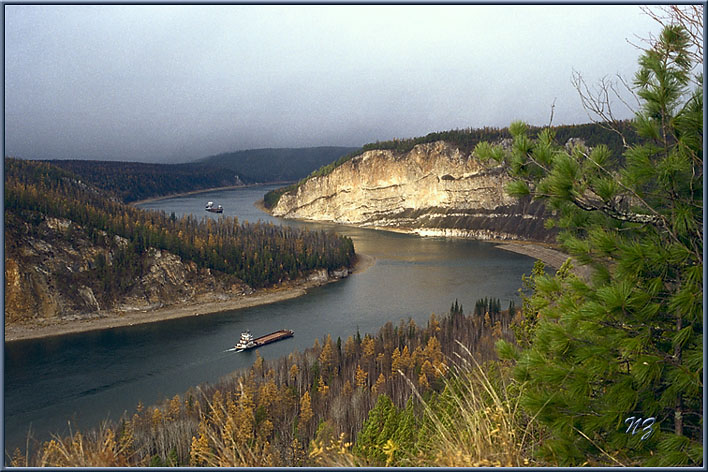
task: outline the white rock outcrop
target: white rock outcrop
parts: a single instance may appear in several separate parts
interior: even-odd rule
[[[485,239],[547,239],[551,233],[543,227],[543,206],[521,201],[506,194],[505,187],[511,180],[502,167],[494,162],[484,163],[448,143],[440,141],[415,146],[410,152],[404,153],[387,150],[367,151],[336,168],[328,175],[311,178],[292,192],[283,194],[272,211],[274,216],[396,229],[420,234]]]

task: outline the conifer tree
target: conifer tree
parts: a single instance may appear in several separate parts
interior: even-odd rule
[[[560,243],[577,260],[593,269],[589,281],[567,272],[556,277],[536,273],[532,303],[524,303],[524,310],[533,307],[537,312],[523,315],[537,319],[530,332],[530,345],[519,350],[507,343],[499,342],[500,356],[516,359],[516,378],[528,383],[521,403],[549,430],[550,438],[543,443],[544,453],[562,465],[611,464],[668,466],[702,464],[703,290],[703,161],[703,88],[691,89],[693,64],[688,39],[683,27],[667,26],[654,45],[641,56],[634,84],[643,107],[633,122],[643,142],[628,148],[620,160],[606,146],[562,148],[555,144],[551,130],[544,130],[534,141],[528,137],[524,123],[512,124],[513,145],[510,152],[484,144],[477,151],[506,164],[516,179],[508,188],[511,194],[541,199],[556,212]]]
[[[354,451],[371,461],[382,464],[385,462],[386,458],[383,448],[384,444],[392,437],[397,429],[398,423],[398,410],[387,395],[381,394],[378,398],[375,406],[369,413],[369,415],[357,437],[354,449]]]

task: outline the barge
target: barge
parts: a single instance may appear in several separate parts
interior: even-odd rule
[[[241,333],[241,337],[238,343],[233,347],[238,352],[262,346],[274,342],[294,336],[294,332],[291,330],[279,330],[275,332],[256,338],[255,339],[248,329],[247,331]]]

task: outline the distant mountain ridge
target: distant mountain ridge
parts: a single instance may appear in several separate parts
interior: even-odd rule
[[[331,163],[343,156],[359,149],[355,147],[322,146],[324,147],[294,148],[269,148],[246,150],[218,154],[196,160],[195,163],[229,169],[239,173],[246,182],[253,183],[284,182],[300,180],[321,167]]]
[[[272,148],[238,151],[205,157],[189,163],[170,164],[90,160],[51,160],[45,161],[75,174],[85,181],[109,192],[125,203],[186,192],[256,183],[292,182],[305,177],[315,170],[334,161],[358,148],[328,146],[308,148]]]
[[[79,160],[51,160],[44,161],[75,174],[85,181],[112,194],[123,202],[128,203],[158,196],[162,196],[190,191],[221,187],[243,185],[243,181],[238,173],[228,169],[192,163],[182,164],[166,164],[131,162]]]

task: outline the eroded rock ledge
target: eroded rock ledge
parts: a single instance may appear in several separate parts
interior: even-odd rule
[[[489,239],[552,241],[555,233],[544,227],[544,208],[542,204],[508,196],[504,188],[511,180],[502,167],[493,162],[483,163],[472,155],[463,153],[456,146],[440,141],[415,146],[410,152],[402,153],[386,150],[368,151],[336,168],[328,175],[309,179],[294,192],[283,194],[272,212],[275,216],[400,230],[427,236],[442,236]]]

